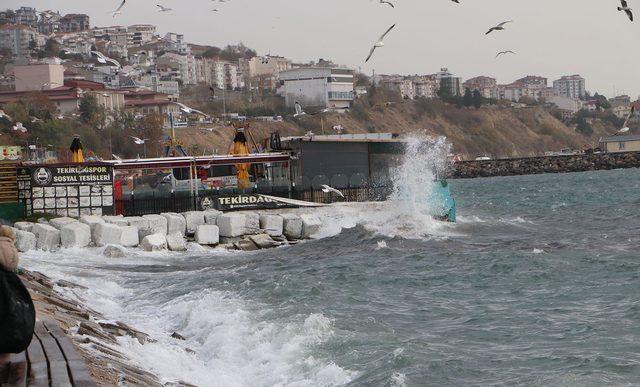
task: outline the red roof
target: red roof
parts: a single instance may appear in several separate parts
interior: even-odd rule
[[[64,80],[64,85],[69,87],[85,89],[94,90],[104,90],[106,86],[102,83],[85,80],[72,79]]]
[[[171,104],[171,101],[167,100],[148,99],[142,100],[138,100],[132,99],[134,100],[126,100],[125,102],[125,106],[130,106],[134,107],[139,106],[165,106]]]

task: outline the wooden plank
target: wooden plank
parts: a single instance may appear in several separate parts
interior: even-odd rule
[[[27,383],[27,377],[28,365],[25,352],[20,353],[11,355],[10,366],[8,378],[6,385],[12,387],[26,387]]]
[[[35,331],[41,343],[48,361],[50,381],[52,386],[68,387],[72,386],[67,368],[66,360],[55,339],[47,330],[44,325],[41,323],[36,325]]]
[[[48,367],[47,360],[43,348],[38,338],[34,335],[27,351],[27,355],[29,363],[29,386],[42,387],[49,387]]]
[[[76,349],[71,340],[62,330],[56,322],[52,321],[45,321],[44,324],[51,334],[57,341],[66,359],[72,382],[74,386],[95,386],[95,383],[87,370],[85,360]]]

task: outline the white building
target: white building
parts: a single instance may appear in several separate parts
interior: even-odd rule
[[[21,25],[8,24],[0,26],[0,49],[6,49],[11,50],[12,55],[15,57],[29,57],[32,51],[31,46],[36,50],[41,49],[45,43],[45,37],[29,26]]]
[[[298,68],[280,72],[279,77],[283,85],[286,106],[293,107],[297,101],[303,106],[323,108],[348,108],[354,99],[354,74],[353,70],[337,68],[325,68],[309,67],[307,68]]]
[[[191,50],[188,44],[184,41],[184,34],[168,33],[163,37],[164,46],[165,50],[178,53],[184,55],[191,54]]]
[[[563,76],[558,80],[554,80],[553,85],[554,89],[556,89],[560,95],[575,99],[583,98],[586,94],[585,86],[586,88],[586,80],[579,75],[571,75],[569,76]]]
[[[582,109],[583,105],[582,101],[564,96],[560,95],[558,96],[554,96],[547,100],[547,102],[551,103],[557,106],[561,110],[574,114],[578,112],[578,111]]]
[[[159,65],[166,65],[178,70],[180,79],[184,85],[192,85],[197,83],[197,79],[196,75],[197,73],[196,60],[194,56],[190,54],[180,54],[172,52],[167,52],[158,58],[157,63]]]
[[[129,35],[129,44],[132,46],[139,46],[143,45],[152,41],[156,33],[156,28],[154,25],[142,24],[135,24],[137,25],[132,25],[127,28],[127,31]]]

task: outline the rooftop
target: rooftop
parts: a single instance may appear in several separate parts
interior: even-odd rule
[[[618,135],[620,136],[601,137],[599,140],[600,143],[615,142],[637,141],[640,141],[640,135],[628,135],[622,136]]]

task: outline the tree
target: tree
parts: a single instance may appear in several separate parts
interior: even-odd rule
[[[465,91],[463,98],[463,105],[466,107],[471,107],[473,104],[473,96],[471,90],[468,88],[466,88]]]
[[[94,125],[99,124],[102,120],[102,110],[98,103],[94,95],[86,94],[82,99],[79,106],[80,116],[81,121],[87,124]]]
[[[478,109],[482,106],[483,100],[483,98],[479,90],[474,90],[472,100],[473,98],[473,106],[477,109]]]
[[[29,115],[45,120],[50,120],[56,114],[57,110],[57,106],[43,93],[38,91],[39,92],[31,92],[21,101]]]
[[[29,42],[28,47],[31,53],[32,54],[33,54],[37,51],[38,47],[38,46],[37,42],[33,36],[32,36]]]
[[[57,56],[60,52],[61,50],[60,44],[54,39],[51,38],[46,41],[44,48],[44,52],[43,53],[45,57],[53,57]]]
[[[577,119],[577,124],[576,131],[580,133],[585,135],[589,135],[593,134],[593,129],[586,120],[586,118],[579,116]]]

